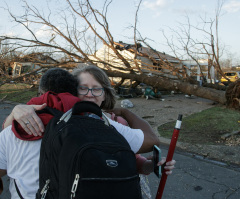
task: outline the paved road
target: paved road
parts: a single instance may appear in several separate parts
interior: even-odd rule
[[[200,158],[197,158],[188,153],[185,153],[177,150],[174,156],[174,158],[177,162],[176,168],[173,174],[168,178],[164,192],[163,198],[172,199],[226,199],[224,198],[233,199],[240,199],[240,167],[231,167],[219,162],[207,161]],[[14,105],[5,103],[0,103],[0,123],[2,123],[5,117],[9,114],[11,110]],[[156,194],[159,181],[159,179],[152,174],[148,176],[148,179],[152,193],[154,199]],[[0,199],[9,199],[10,195],[8,191],[8,177],[3,178],[5,190],[1,196],[0,194]],[[168,147],[163,145],[162,150],[162,154],[166,156]]]

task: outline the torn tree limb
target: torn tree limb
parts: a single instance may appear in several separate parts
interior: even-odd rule
[[[26,73],[16,77],[8,78],[5,80],[1,82],[0,80],[0,86],[5,85],[3,84],[10,83],[12,81],[17,81],[23,79],[25,77],[29,77],[30,75],[34,75],[41,70],[44,70],[41,68],[34,70],[28,73]]]
[[[185,93],[208,99],[219,103],[224,104],[226,103],[225,92],[225,91],[218,90],[210,88],[204,87],[203,87],[185,82],[183,82],[176,80],[171,80],[167,78],[159,77],[150,77],[144,74],[132,74],[122,73],[115,71],[104,71],[111,77],[121,77],[125,79],[130,79],[133,81],[138,81],[144,83],[153,87],[162,89],[178,91]]]

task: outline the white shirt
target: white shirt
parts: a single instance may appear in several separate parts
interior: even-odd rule
[[[0,169],[4,169],[7,170],[7,174],[10,178],[10,183],[9,188],[11,195],[11,199],[18,199],[19,197],[16,191],[13,179],[16,179],[16,183],[24,199],[32,199],[36,197],[36,193],[38,188],[39,180],[39,158],[40,152],[41,140],[33,141],[24,141],[17,138],[12,131],[10,125],[0,133]]]
[[[18,187],[24,199],[35,199],[36,193],[38,189],[39,179],[39,159],[41,143],[41,140],[33,141],[24,141],[17,138],[12,131],[10,125],[0,133],[0,169],[7,170],[7,173],[10,178],[10,184],[9,188],[11,195],[11,199],[18,199],[19,197],[16,191],[13,179],[15,179]],[[113,121],[109,119],[110,122],[116,129],[128,142],[131,148],[135,153],[139,150],[142,145],[144,139],[144,135],[142,131],[138,129],[132,129],[117,122]]]
[[[109,120],[110,124],[114,126],[119,133],[127,140],[131,148],[134,153],[137,153],[142,145],[144,140],[144,135],[142,131],[143,130],[137,129],[133,129],[127,126],[121,124],[117,122],[110,119]]]

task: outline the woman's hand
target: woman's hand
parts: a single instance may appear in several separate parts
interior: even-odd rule
[[[117,116],[123,116],[123,114],[124,108],[114,108],[111,110],[106,110],[106,112],[111,113],[113,113]]]
[[[167,162],[166,161],[166,159],[167,158],[163,157],[160,162],[159,161],[157,165],[159,166],[163,166],[164,164],[165,173],[168,175],[172,174],[172,171],[175,167],[174,166],[176,162],[175,160],[174,160]],[[166,163],[165,165],[165,161]]]
[[[22,127],[29,135],[40,136],[42,135],[42,132],[44,132],[44,126],[41,120],[38,116],[35,111],[44,109],[46,107],[46,103],[45,103],[41,105],[18,105],[14,107],[11,114],[12,116]]]
[[[166,172],[167,176],[168,175],[172,174],[172,170],[176,167],[173,166],[177,163],[176,162],[175,160],[170,161],[165,164],[166,160],[166,158],[164,157],[162,157],[161,161],[156,164],[159,166],[164,166],[164,168]],[[149,173],[153,172],[154,165],[153,164],[153,157],[151,156],[146,159],[148,160],[144,162],[143,167],[142,169],[145,174],[149,174]]]

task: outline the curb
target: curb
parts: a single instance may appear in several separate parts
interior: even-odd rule
[[[193,158],[208,162],[219,165],[220,166],[235,168],[235,169],[240,170],[240,164],[237,162],[232,161],[230,162],[226,159],[219,159],[218,157],[214,156],[215,157],[208,156],[205,154],[190,150],[189,148],[194,148],[194,145],[188,144],[190,143],[177,142],[176,146],[176,150],[178,150],[178,152],[188,156],[194,157]],[[166,148],[168,148],[170,144],[171,140],[171,139],[166,138],[159,136],[158,136],[161,144],[165,145]]]
[[[0,103],[5,103],[15,105],[22,104],[24,103],[15,102],[11,101],[7,101],[6,99],[6,101],[4,100],[2,101],[0,101]]]

